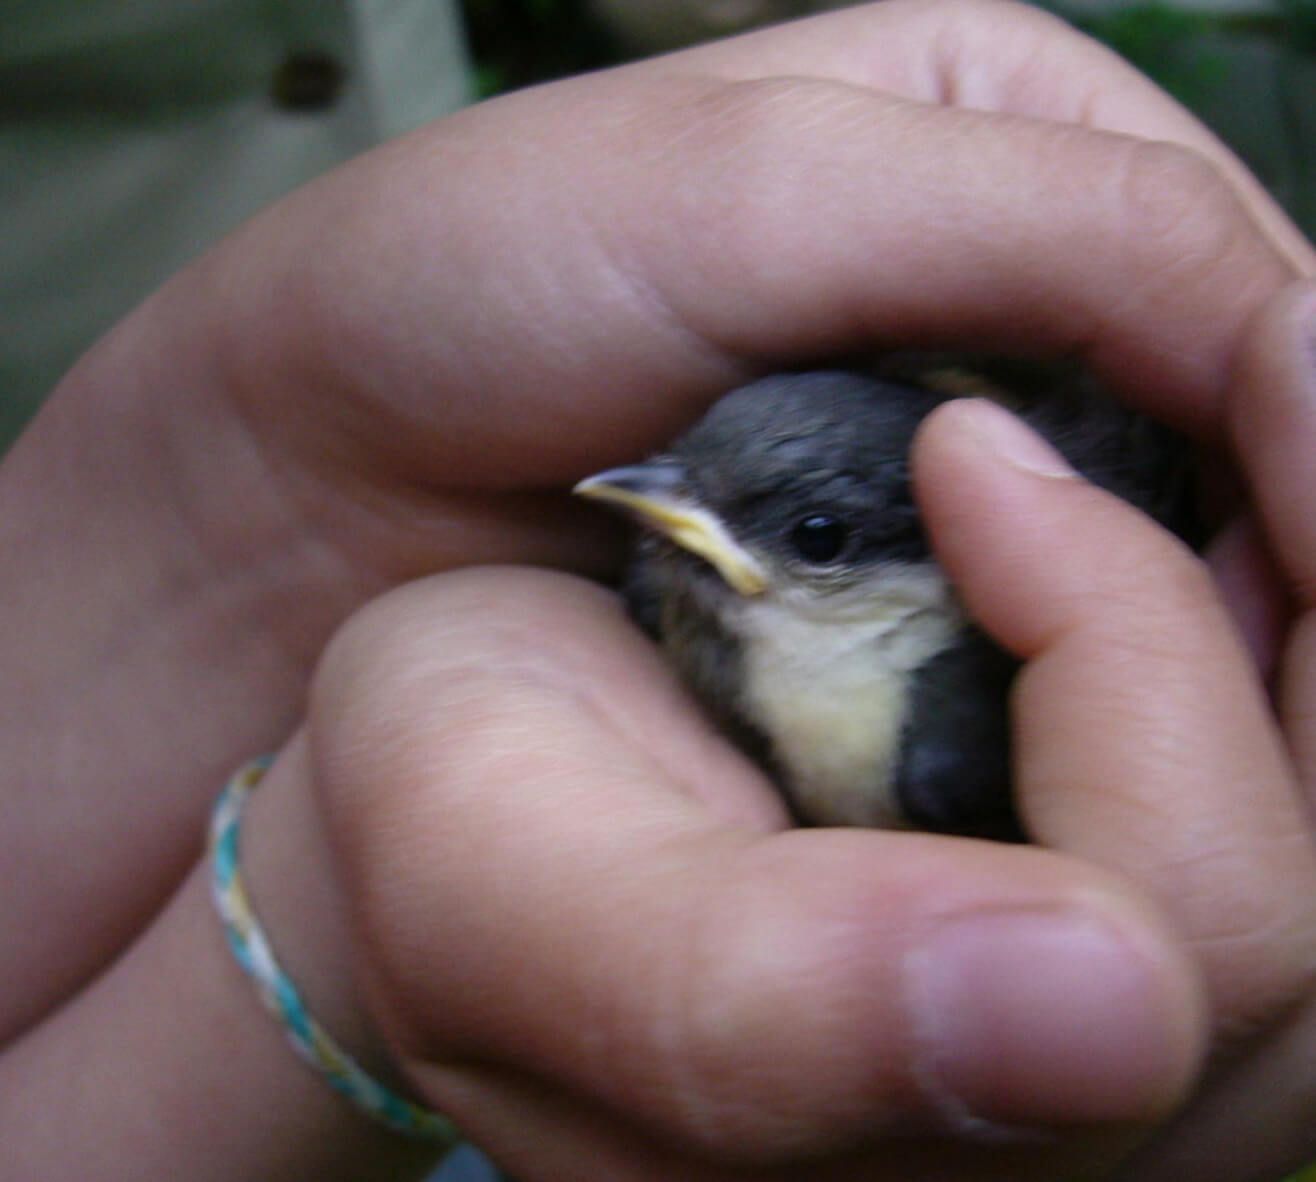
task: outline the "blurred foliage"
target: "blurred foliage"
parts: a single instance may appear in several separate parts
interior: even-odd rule
[[[1284,25],[1284,35],[1287,43],[1300,52],[1316,55],[1316,0],[1279,0],[1278,6]]]
[[[1055,11],[1116,51],[1186,105],[1196,106],[1209,91],[1222,83],[1228,76],[1228,63],[1219,49],[1202,48],[1202,36],[1214,31],[1217,21],[1210,14],[1164,3],[1151,2],[1126,5],[1098,14],[1074,15],[1057,4]]]
[[[1151,0],[1114,7],[1100,13],[1070,9],[1062,0],[1044,1],[1044,5],[1118,52],[1190,108],[1199,105],[1207,93],[1226,79],[1229,68],[1218,36],[1242,35],[1260,37],[1296,53],[1316,54],[1316,0],[1278,0],[1274,11],[1214,11]]]

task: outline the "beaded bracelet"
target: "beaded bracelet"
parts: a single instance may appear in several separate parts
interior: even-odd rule
[[[367,1115],[406,1136],[450,1146],[459,1139],[454,1126],[444,1117],[412,1104],[370,1077],[309,1014],[297,990],[276,959],[264,933],[256,919],[240,873],[238,855],[241,817],[248,797],[272,761],[268,756],[252,761],[240,768],[225,786],[211,817],[209,840],[213,868],[212,896],[236,960],[254,982],[264,1006],[280,1021],[296,1052],[335,1089]]]

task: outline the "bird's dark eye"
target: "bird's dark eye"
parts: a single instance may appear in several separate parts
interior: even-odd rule
[[[813,564],[824,564],[834,561],[844,550],[851,534],[845,524],[830,514],[816,513],[804,518],[793,526],[789,536],[790,544],[801,559]]]

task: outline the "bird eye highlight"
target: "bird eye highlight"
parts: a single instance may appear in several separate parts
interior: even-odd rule
[[[798,557],[811,564],[825,564],[836,560],[845,549],[851,533],[842,521],[827,513],[814,513],[802,519],[793,526],[789,535],[789,542]]]

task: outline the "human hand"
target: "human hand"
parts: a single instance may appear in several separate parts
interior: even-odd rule
[[[1238,561],[1238,546],[1231,541],[1224,586],[1230,602],[1258,636],[1273,638],[1276,672],[1272,685],[1276,714],[1301,811],[1301,825],[1288,835],[1294,844],[1311,840],[1315,742],[1312,706],[1316,660],[1313,653],[1312,577],[1316,546],[1308,510],[1315,492],[1310,459],[1316,436],[1316,286],[1306,282],[1293,285],[1260,312],[1238,360],[1227,409],[1229,435],[1259,516],[1260,529],[1245,547],[1253,561]],[[1309,986],[1290,1011],[1253,1034],[1244,1053],[1225,1061],[1175,1123],[1154,1142],[1126,1176],[1132,1181],[1189,1177],[1209,1182],[1275,1178],[1298,1162],[1316,1158],[1311,1116],[1316,1107],[1316,1084],[1311,1067],[1316,1040],[1316,991]],[[1260,578],[1259,550],[1270,577]],[[1290,889],[1305,889],[1296,879]]]
[[[933,537],[977,617],[1027,662],[1015,695],[1020,812],[1043,850],[854,830],[792,831],[763,781],[710,733],[607,596],[549,573],[500,569],[442,576],[385,597],[350,623],[328,652],[311,716],[314,760],[360,929],[373,1010],[414,1081],[524,1178],[1054,1178],[1108,1176],[1154,1122],[1187,1097],[1181,1121],[1131,1161],[1131,1178],[1269,1178],[1314,1148],[1293,1099],[1264,1121],[1242,1124],[1218,1098],[1223,1086],[1250,1118],[1278,1091],[1307,1093],[1311,1076],[1291,1050],[1275,1067],[1290,1007],[1310,993],[1316,960],[1313,841],[1289,755],[1248,652],[1205,565],[1130,507],[1078,480],[1046,446],[1013,432],[999,409],[951,403],[929,421],[916,452],[916,474]],[[1215,1058],[1201,1085],[1193,1077],[1204,1053]]]
[[[279,206],[159,293],[78,368],[4,469],[12,577],[41,578],[12,597],[10,782],[44,802],[40,820],[8,831],[22,875],[1,949],[29,985],[10,999],[9,1031],[64,996],[137,931],[193,856],[202,814],[225,764],[284,735],[300,710],[305,678],[325,638],[363,598],[418,572],[492,561],[527,561],[598,573],[613,553],[595,520],[554,492],[582,474],[661,444],[717,393],[755,371],[876,344],[969,344],[1084,355],[1113,384],[1208,437],[1218,430],[1230,359],[1244,323],[1310,256],[1253,183],[1194,122],[1110,56],[1027,9],[894,1],[477,107],[363,160]],[[73,817],[87,850],[52,891],[47,866],[68,841]],[[1168,1048],[1152,1092],[1173,1093],[1183,1051]]]
[[[871,1107],[860,1116],[836,1102],[832,1088],[852,1098],[865,1092],[857,1082],[848,1093],[837,1077],[838,1068],[854,1064],[824,1040],[813,1044],[820,1070],[812,1077],[798,1049],[810,1043],[798,1014],[837,1015],[828,986],[845,996],[900,995],[900,988],[865,991],[816,973],[773,963],[781,979],[765,983],[753,970],[737,977],[738,942],[724,930],[723,999],[728,1025],[742,1031],[749,1025],[759,1034],[738,1048],[707,1045],[696,1037],[681,1047],[680,1032],[662,1031],[692,1058],[728,1056],[714,1066],[685,1064],[691,1076],[781,1081],[772,1069],[789,1062],[797,1105],[783,1121],[800,1140],[789,1146],[773,1142],[771,1131],[749,1123],[769,1106],[762,1094],[748,1098],[739,1114],[744,1123],[702,1124],[688,1112],[674,1112],[660,1103],[641,1115],[646,1132],[662,1140],[661,1152],[641,1135],[637,1146],[607,1120],[607,1107],[619,1092],[644,1091],[653,1080],[634,1081],[613,1062],[593,1063],[540,1051],[544,1043],[564,1048],[589,1022],[578,1010],[562,1017],[542,997],[606,995],[610,964],[604,952],[576,955],[567,934],[575,927],[597,935],[604,925],[546,908],[533,916],[545,928],[533,936],[513,922],[529,908],[517,906],[507,875],[495,918],[469,915],[450,924],[446,918],[397,916],[389,906],[386,882],[390,840],[411,829],[416,849],[432,845],[445,869],[426,881],[434,893],[416,889],[416,897],[467,898],[481,876],[534,859],[535,874],[525,898],[575,901],[591,891],[573,888],[572,866],[596,882],[580,852],[592,844],[595,823],[635,857],[619,830],[636,801],[571,797],[573,808],[562,811],[563,791],[540,776],[521,776],[532,801],[510,784],[499,743],[502,723],[485,718],[497,701],[519,725],[525,698],[533,699],[532,713],[544,709],[532,683],[562,676],[575,693],[581,685],[603,686],[599,696],[612,707],[627,698],[620,684],[641,685],[645,675],[632,669],[624,679],[593,667],[582,674],[574,647],[566,656],[557,645],[540,669],[542,636],[571,639],[574,624],[559,617],[551,590],[535,586],[532,597],[549,619],[541,618],[508,587],[515,609],[534,622],[508,635],[496,619],[473,623],[461,593],[451,586],[413,589],[410,608],[394,600],[362,626],[365,643],[357,650],[361,635],[349,636],[351,674],[344,680],[370,686],[360,702],[379,694],[348,726],[363,749],[374,749],[350,728],[354,725],[372,726],[379,714],[411,719],[430,737],[412,747],[399,730],[385,729],[388,750],[411,749],[418,764],[432,770],[433,780],[405,759],[404,820],[364,826],[370,833],[349,864],[367,869],[371,901],[407,932],[407,942],[456,949],[475,941],[474,961],[498,966],[481,983],[505,979],[544,982],[544,995],[511,990],[512,997],[453,981],[462,969],[436,972],[440,983],[422,982],[402,964],[384,967],[386,1010],[400,992],[407,1015],[434,1013],[440,997],[458,998],[442,1033],[426,1027],[423,1052],[410,1062],[435,1097],[462,1112],[475,1128],[531,1176],[568,1176],[586,1160],[604,1176],[629,1177],[637,1156],[647,1163],[635,1176],[696,1176],[686,1154],[772,1159],[772,1153],[818,1155],[808,1166],[785,1166],[786,1176],[800,1177],[805,1167],[820,1175],[916,1177],[919,1170],[946,1168],[945,1148],[902,1156],[886,1146],[877,1165],[860,1152],[839,1161],[836,1156],[863,1139],[845,1119],[890,1130],[919,1126],[946,1096],[911,1096],[901,1090],[902,1081],[928,1078],[918,1045],[907,1059],[891,1053],[881,1039],[909,1026],[908,1011],[885,1012],[889,1027],[869,1013],[839,1026],[851,1037],[860,1029],[875,1039],[858,1053],[862,1063],[883,1062],[888,1070],[877,1085],[865,1075]],[[936,525],[935,489],[943,489],[941,531],[952,525],[956,505],[961,519],[958,560],[949,534],[943,541],[967,588],[994,595],[1001,628],[1031,623],[1035,630],[1014,644],[1034,659],[1034,713],[1028,730],[1043,737],[1024,759],[1039,763],[1023,789],[1039,839],[1088,863],[1115,870],[1124,885],[1146,890],[1169,917],[1207,1002],[1206,1043],[1220,1060],[1249,1063],[1254,1092],[1241,1098],[1252,1116],[1259,1098],[1294,1085],[1293,1056],[1286,1060],[1287,1074],[1268,1069],[1264,1089],[1256,1090],[1258,1065],[1238,1051],[1239,1033],[1265,1029],[1269,1041],[1284,1027],[1279,1018],[1308,985],[1311,970],[1310,840],[1303,812],[1293,793],[1293,773],[1276,739],[1254,671],[1201,568],[1158,535],[1149,534],[1123,511],[1073,491],[1070,504],[1052,503],[1024,555],[1001,543],[1042,506],[1034,492],[1003,506],[999,469],[965,452],[964,423],[955,435],[939,437],[944,479],[924,478],[935,500],[928,507]],[[1037,1103],[1042,1086],[1048,1102],[1073,1106],[1061,1119],[1080,1120],[1074,1110],[1111,1099],[1114,1089],[1102,1095],[1101,1080],[1118,1080],[1125,1111],[1102,1113],[1105,1120],[1151,1120],[1175,1088],[1159,1091],[1187,1061],[1173,1057],[1196,1045],[1191,1003],[1171,986],[1160,996],[1168,1008],[1147,1025],[1169,1039],[1160,1044],[1162,1076],[1129,1056],[1115,1070],[1096,1050],[1124,1056],[1132,1043],[1149,1052],[1156,1040],[1141,1033],[1127,1012],[1115,1017],[1080,1014],[1081,997],[1072,996],[1063,1029],[1068,1036],[1086,1024],[1098,1046],[1066,1044],[1064,1069],[1052,1070],[1012,1058],[1011,1050],[1049,1045],[1035,1025],[1012,1046],[993,1042],[989,1063],[976,1078],[988,1106]],[[1199,1135],[1203,1111],[1220,1111],[1216,1080],[1229,1074],[1213,1070],[1208,1085],[1195,1094],[1181,1122],[1132,1167],[1143,1177],[1182,1178],[1185,1161],[1192,1177],[1232,1178],[1268,1175],[1312,1150],[1303,1138],[1279,1134],[1293,1127],[1294,1100],[1267,1126],[1267,1135],[1242,1137],[1237,1122],[1224,1121],[1208,1139]],[[793,875],[774,864],[781,878],[763,911],[771,912],[772,942],[787,962],[809,939],[795,925],[819,919],[807,904],[816,900],[802,885],[825,880],[862,915],[887,912],[908,900],[867,865],[868,879],[856,882],[845,856],[837,849],[818,854],[827,869],[810,867],[804,855]],[[1053,1142],[1032,1161],[1026,1150],[1011,1150],[1008,1159],[976,1149],[954,1164],[957,1177],[1018,1175],[1061,1176],[1074,1158],[1116,1157],[1129,1143],[1117,1134],[1100,1151],[1086,1137],[1060,1151]],[[716,799],[704,800],[714,829],[730,820],[732,834],[771,834],[773,825],[735,801],[741,782],[734,771],[718,780],[732,804],[688,768],[671,778],[698,796],[701,784]],[[473,793],[483,791],[501,803],[480,813],[478,842],[462,827],[446,841],[425,824],[429,815],[450,802],[444,786],[450,773]],[[627,912],[623,925],[647,934],[648,956],[610,927],[608,940],[587,939],[589,949],[611,949],[620,965],[633,966],[664,959],[661,928]],[[929,874],[918,903],[935,913],[940,902],[926,882],[935,882],[951,895],[983,866],[948,868],[919,848],[917,858]],[[495,654],[479,680],[471,679],[464,647],[453,654],[448,627],[469,630],[482,651]],[[461,709],[444,720],[414,709],[419,698],[440,707],[450,701],[440,682],[463,685]],[[873,934],[880,925],[850,915],[845,931],[870,936],[898,963],[909,950]],[[1095,708],[1105,718],[1111,694],[1119,694],[1121,726],[1093,732],[1080,724]],[[1175,406],[1184,422],[1219,432],[1219,407]],[[629,1037],[652,1032],[643,1000],[660,1010],[663,1002],[647,997],[614,1021],[632,1020]],[[620,761],[595,731],[579,744],[615,775]],[[723,1096],[679,1093],[698,1116],[730,1107]],[[798,991],[792,998],[773,995],[766,1005],[760,993],[778,986],[786,994],[802,977],[821,991],[811,1007]],[[482,1039],[502,1004],[509,1008],[500,1016],[525,1044]],[[457,624],[444,626],[444,655],[433,652],[423,620],[441,615]],[[393,697],[394,673],[405,683],[417,663],[424,664],[424,689]],[[711,838],[710,861],[733,882],[735,861]],[[825,1097],[836,1105],[825,1112],[807,1111],[811,1087],[825,1079]],[[972,564],[989,562],[994,548],[1015,560],[988,578]],[[742,879],[734,893],[742,921],[760,914],[743,896],[755,892]],[[423,656],[410,658],[390,641],[396,630],[422,647]],[[681,913],[675,883],[653,890],[667,908]],[[559,737],[572,733],[565,716],[534,728]],[[928,912],[891,920],[901,930],[920,929]],[[447,1054],[482,1062],[473,1073],[445,1062]],[[896,877],[895,856],[886,849],[871,858]],[[1054,884],[1032,864],[1017,868],[1026,880]],[[657,1055],[648,1047],[645,1054],[619,1056],[625,1063],[653,1064]],[[349,827],[359,822],[355,789],[347,788]],[[937,429],[929,437],[923,461],[937,465]],[[572,787],[591,782],[590,768],[568,760],[577,774]],[[597,886],[593,902],[604,911],[616,900]],[[714,757],[701,749],[693,763],[722,770]],[[981,880],[961,897],[993,898]],[[1047,593],[1071,601],[1041,613]],[[525,817],[527,832],[507,837],[515,817]],[[505,939],[509,955],[525,958],[512,967],[498,956]],[[1129,651],[1146,661],[1131,680]],[[1135,555],[1112,572],[1111,553]],[[645,731],[628,720],[616,728],[632,736]],[[583,962],[598,973],[595,982],[581,982]],[[1040,1022],[1035,997],[1020,1007]],[[510,674],[499,669],[501,657],[515,653]],[[402,1045],[418,1035],[404,1018]],[[672,741],[670,719],[659,728],[664,744]],[[1090,897],[1091,883],[1075,887],[1077,897]],[[718,932],[719,915],[698,924]],[[1140,934],[1153,944],[1162,939],[1143,927]],[[1236,786],[1243,780],[1254,790],[1240,797]],[[557,941],[557,963],[544,964],[535,953],[549,960]],[[1163,988],[1176,977],[1172,968],[1159,981]],[[588,649],[596,653],[600,637],[591,634]],[[701,998],[701,983],[682,982]],[[461,806],[478,808],[463,790]],[[473,737],[471,713],[483,720]],[[544,852],[565,850],[561,863]],[[350,782],[353,774],[338,767],[334,772]],[[637,972],[650,987],[658,977]],[[992,1017],[1003,1025],[1009,1018],[998,1010]],[[1104,985],[1093,987],[1096,995],[1113,993]],[[993,524],[993,532],[963,524]],[[703,882],[683,863],[683,875]],[[546,1076],[558,1090],[546,1096]],[[1069,692],[1052,699],[1057,683]],[[814,1140],[805,1146],[811,1116]],[[479,850],[468,859],[454,850]],[[1123,910],[1120,921],[1139,925]],[[854,948],[872,949],[857,936]],[[470,596],[485,599],[487,585]],[[507,1087],[508,1076],[516,1077],[520,1086]],[[1125,792],[1093,791],[1114,786]]]
[[[1179,1115],[1118,1173],[1119,1179],[1219,1182],[1278,1178],[1316,1155],[1310,1049],[1316,1036],[1310,921],[1293,912],[1297,924],[1272,926],[1260,912],[1266,892],[1305,894],[1313,839],[1311,803],[1311,657],[1305,584],[1313,547],[1303,510],[1313,492],[1306,457],[1312,445],[1316,285],[1304,280],[1282,293],[1257,316],[1235,368],[1224,422],[1259,515],[1258,534],[1244,537],[1232,526],[1200,565],[1152,530],[1122,532],[1099,512],[1102,498],[1067,482],[1023,496],[999,482],[991,489],[961,438],[929,430],[920,471],[926,510],[948,566],[960,574],[970,607],[1010,647],[1031,660],[1015,691],[1020,798],[1034,839],[1086,856],[1153,889],[1194,939],[1210,997],[1235,991],[1257,938],[1288,949],[1298,989],[1265,1020],[1214,1004],[1213,1059]],[[1236,664],[1240,646],[1279,668],[1269,694],[1257,668]],[[1232,863],[1240,876],[1235,895],[1216,894]],[[1193,719],[1215,737],[1205,744],[1192,736]],[[1084,495],[1094,511],[1065,520]],[[1234,995],[1257,1002],[1256,979]],[[1128,515],[1106,498],[1105,512]],[[1097,607],[1103,594],[1121,601]]]

